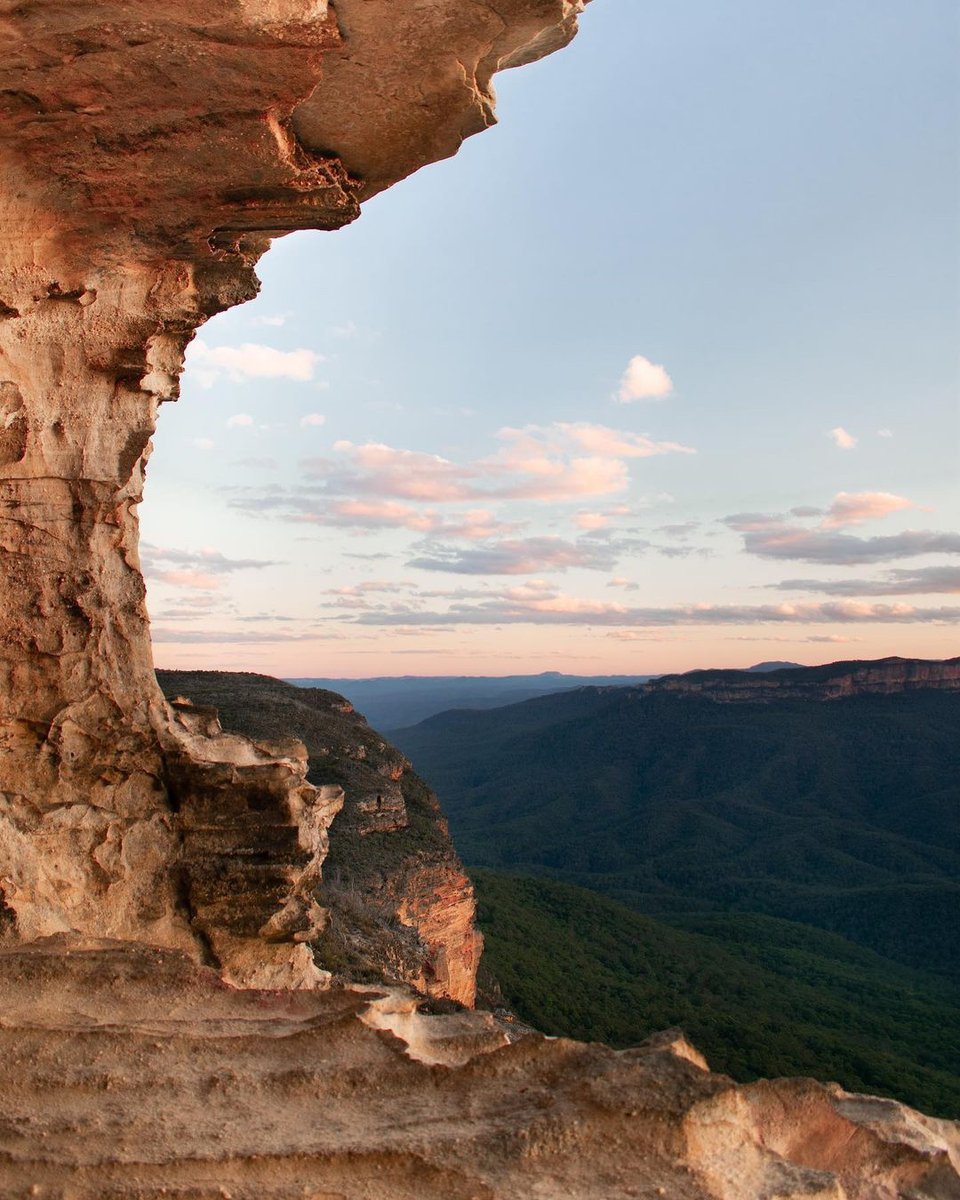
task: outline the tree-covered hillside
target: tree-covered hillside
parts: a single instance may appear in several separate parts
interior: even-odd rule
[[[467,863],[549,876],[598,890],[650,916],[747,911],[765,914],[830,930],[907,965],[957,975],[960,967],[960,693],[921,691],[898,695],[723,704],[697,696],[652,694],[626,689],[588,689],[486,712],[443,714],[393,737],[440,796],[459,850]]]
[[[663,1028],[680,1025],[714,1068],[744,1081],[761,1076],[807,1075],[837,1082],[850,1090],[893,1095],[929,1113],[960,1117],[960,998],[950,984],[937,976],[903,967],[832,934],[767,917],[746,915],[687,918],[672,924],[646,917],[596,893],[547,880],[480,870],[473,872],[479,898],[479,921],[486,938],[485,962],[502,987],[505,1000],[521,1017],[547,1033],[628,1046]]]

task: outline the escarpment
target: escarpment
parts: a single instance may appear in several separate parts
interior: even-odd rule
[[[760,673],[738,670],[705,670],[661,677],[641,686],[639,691],[644,694],[700,695],[718,702],[765,702],[793,699],[830,701],[852,696],[889,695],[922,690],[945,692],[960,691],[960,659],[933,661],[891,657],[872,661],[843,661],[816,667],[791,667]]]
[[[440,0],[411,6],[361,0],[215,0],[201,6],[181,0],[44,0],[4,6],[0,26],[0,103],[4,124],[0,210],[0,588],[5,610],[0,643],[0,893],[8,936],[21,939],[69,931],[177,946],[221,964],[233,979],[260,979],[244,944],[253,936],[268,944],[278,970],[285,940],[291,971],[314,983],[300,948],[335,800],[308,785],[302,749],[243,743],[167,707],[154,678],[137,543],[137,511],[159,405],[176,398],[185,345],[208,317],[257,293],[254,265],[274,235],[297,229],[336,229],[357,217],[360,201],[426,163],[455,152],[463,138],[492,122],[491,75],[549,52],[573,36],[580,0],[500,0],[496,6]],[[211,825],[232,826],[234,877],[226,891],[183,885],[183,873],[201,854],[222,852],[225,834]],[[242,826],[275,842],[272,862],[256,863]]]

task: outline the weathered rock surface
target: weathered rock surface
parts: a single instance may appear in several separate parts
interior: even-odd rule
[[[256,294],[255,263],[273,235],[301,228],[336,229],[358,216],[360,201],[429,161],[455,152],[463,138],[492,121],[491,75],[552,50],[573,36],[580,0],[421,1],[411,6],[371,0],[224,0],[39,0],[0,4],[0,175],[0,598],[0,904],[7,938],[27,939],[64,930],[148,940],[217,959],[238,979],[256,914],[266,918],[256,937],[286,937],[292,972],[306,970],[299,925],[312,920],[303,892],[319,865],[330,799],[305,786],[303,752],[241,745],[171,713],[155,683],[137,547],[137,510],[159,404],[176,398],[185,345],[209,316]],[[259,837],[268,826],[300,856],[265,865],[265,889],[240,923],[226,912],[256,875],[253,862],[221,892],[197,867],[203,828],[213,820],[233,825],[232,863],[246,852],[241,824],[268,793],[268,811],[253,822]],[[184,851],[193,866],[186,910],[180,884]],[[248,796],[225,802],[237,786]]]
[[[185,695],[209,712],[218,711],[221,723],[261,744],[293,735],[307,748],[309,783],[346,797],[328,830],[329,846],[321,880],[312,892],[324,915],[321,927],[297,935],[316,949],[318,964],[339,976],[357,980],[392,979],[408,983],[427,995],[473,1005],[482,938],[473,923],[475,905],[472,887],[453,848],[446,823],[435,798],[400,751],[388,744],[342,696],[321,689],[296,687],[262,675],[234,672],[158,671],[158,681],[169,699]],[[213,859],[200,868],[205,879],[218,874],[218,864]],[[224,848],[225,861],[236,861],[232,848]],[[231,897],[227,902],[238,914],[241,909]],[[202,859],[207,843],[197,842]],[[250,826],[255,842],[261,836]]]
[[[960,691],[960,658],[938,661],[890,657],[882,660],[838,662],[817,667],[792,667],[761,673],[733,670],[705,670],[661,677],[639,687],[642,694],[672,693],[701,695],[718,702],[767,701],[795,698],[827,701],[857,695],[888,695],[917,690]]]
[[[655,1200],[951,1200],[960,1194],[958,1128],[897,1106],[801,1079],[742,1085],[712,1073],[678,1035],[667,1034],[623,1052],[533,1035],[510,1045],[489,1014],[421,1016],[398,998],[342,989],[326,991],[238,991],[176,952],[106,943],[72,947],[60,941],[0,952],[0,1049],[5,1067],[0,1119],[0,1196],[82,1200],[160,1197],[248,1200],[406,1200]]]

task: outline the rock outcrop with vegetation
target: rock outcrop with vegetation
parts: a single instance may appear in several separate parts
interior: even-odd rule
[[[308,936],[320,967],[348,980],[402,980],[429,996],[473,1006],[482,940],[474,927],[474,893],[450,841],[447,825],[436,800],[402,754],[383,739],[341,695],[315,688],[300,688],[269,677],[247,673],[160,671],[157,678],[170,701],[182,696],[202,706],[213,706],[225,726],[256,741],[295,737],[305,745],[309,758],[307,780],[323,792],[345,796],[328,830],[329,844],[321,880],[312,892],[323,913],[321,926]]]

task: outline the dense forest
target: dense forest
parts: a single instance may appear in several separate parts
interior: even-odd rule
[[[960,693],[930,690],[823,700],[798,697],[724,704],[699,695],[651,693],[630,688],[585,688],[485,712],[450,711],[392,736],[439,794],[457,844],[478,885],[480,922],[487,938],[486,966],[519,1016],[547,1032],[628,1045],[663,1027],[680,1025],[716,1068],[741,1078],[804,1073],[857,1090],[892,1094],[928,1111],[960,1117]]]
[[[849,1090],[892,1095],[931,1114],[960,1117],[960,997],[952,985],[933,974],[911,970],[833,935],[805,926],[758,915],[691,917],[667,923],[637,914],[618,902],[571,885],[479,869],[473,872],[479,896],[479,923],[486,937],[485,972],[500,984],[506,1003],[523,1019],[547,1033],[628,1046],[661,1029],[679,1025],[715,1069],[743,1080],[769,1076],[807,1075],[837,1082]]]

